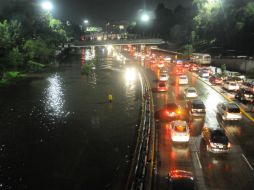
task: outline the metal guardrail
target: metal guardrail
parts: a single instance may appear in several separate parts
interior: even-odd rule
[[[153,167],[149,164],[152,164],[150,158],[153,153],[151,153],[151,151],[155,151],[151,147],[151,140],[152,134],[151,136],[152,118],[153,120],[151,101],[151,91],[149,87],[148,82],[145,78],[144,80],[142,93],[142,116],[140,125],[138,138],[136,147],[133,160],[132,161],[131,171],[128,180],[127,185],[125,189],[132,190],[138,190],[151,189],[151,177],[152,177],[149,171],[151,171],[151,167]]]

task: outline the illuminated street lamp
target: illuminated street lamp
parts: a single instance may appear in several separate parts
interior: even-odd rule
[[[148,22],[150,19],[149,15],[145,13],[144,12],[141,16],[141,21],[144,22]]]
[[[88,25],[89,21],[86,19],[85,21],[84,19],[84,24],[87,25]]]
[[[49,12],[53,9],[53,4],[51,2],[47,1],[43,2],[41,4],[42,9]]]

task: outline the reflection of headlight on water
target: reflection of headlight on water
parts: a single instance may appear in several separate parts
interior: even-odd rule
[[[133,68],[127,68],[125,72],[125,79],[128,81],[134,81],[136,78],[136,70]]]

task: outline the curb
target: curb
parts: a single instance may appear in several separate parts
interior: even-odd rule
[[[225,99],[229,102],[232,102],[239,106],[240,109],[243,114],[250,120],[254,123],[254,118],[244,110],[244,108],[234,101],[230,99],[226,96],[220,92],[218,90],[208,83],[200,78],[201,77],[194,75],[192,72],[191,75],[195,77],[204,83],[209,86],[218,93]]]

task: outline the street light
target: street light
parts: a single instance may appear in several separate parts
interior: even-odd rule
[[[86,19],[85,21],[84,19],[84,24],[87,25],[88,25],[89,21]]]
[[[141,16],[141,21],[146,22],[148,22],[150,19],[149,15],[145,13],[144,12]]]
[[[42,9],[49,12],[53,9],[53,4],[51,2],[47,1],[43,2],[41,4]]]

